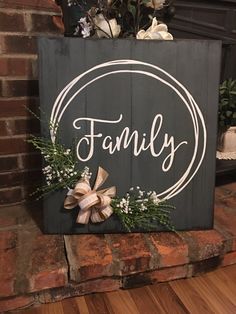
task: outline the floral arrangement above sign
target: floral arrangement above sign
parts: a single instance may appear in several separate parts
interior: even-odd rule
[[[67,193],[64,203],[64,208],[70,210],[78,206],[79,209],[76,223],[82,224],[95,223],[100,223],[107,219],[113,214],[117,215],[125,228],[130,232],[134,228],[141,228],[145,230],[150,230],[155,229],[157,224],[164,226],[168,230],[175,230],[170,218],[170,213],[175,207],[168,204],[164,200],[158,199],[156,191],[143,191],[139,186],[130,188],[126,195],[121,197],[116,195],[116,190],[115,186],[103,189],[100,189],[108,177],[108,173],[103,168],[99,167],[94,185],[90,185],[91,174],[88,167],[79,170],[78,160],[74,151],[65,147],[57,141],[53,142],[45,138],[32,136],[29,142],[33,144],[35,148],[39,149],[43,157],[45,164],[43,171],[45,178],[45,184],[37,189],[33,194],[37,194],[38,199],[50,193],[58,190],[65,189]]]
[[[56,2],[61,6],[63,13],[63,19],[67,36],[74,36],[86,38],[88,37],[101,38],[126,38],[135,37],[138,39],[147,39],[172,40],[173,36],[168,31],[167,25],[162,22],[164,19],[168,21],[174,14],[174,8],[172,5],[173,1],[169,0],[91,0],[57,0]]]

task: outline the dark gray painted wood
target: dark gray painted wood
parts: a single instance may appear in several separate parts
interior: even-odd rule
[[[167,201],[177,207],[172,216],[177,230],[202,229],[211,228],[213,219],[213,202],[215,167],[217,104],[220,64],[220,42],[216,41],[192,40],[181,40],[170,42],[123,40],[88,40],[68,38],[52,39],[40,38],[39,43],[40,77],[40,101],[42,110],[49,116],[56,97],[64,86],[70,82],[73,78],[96,65],[112,60],[131,59],[149,63],[158,66],[169,73],[188,89],[202,112],[207,128],[207,135],[208,139],[206,153],[200,169],[191,181],[179,194]],[[168,149],[164,150],[161,156],[154,158],[149,151],[142,152],[139,156],[133,157],[132,146],[111,155],[101,149],[102,138],[96,139],[94,157],[84,164],[81,161],[81,169],[86,163],[95,175],[98,165],[105,168],[111,174],[103,187],[116,185],[120,197],[132,186],[138,185],[147,191],[154,190],[160,193],[178,181],[190,162],[194,147],[193,128],[190,115],[180,98],[170,87],[141,73],[118,73],[104,77],[88,86],[67,109],[60,124],[60,130],[63,142],[69,146],[73,137],[80,138],[89,131],[89,124],[83,123],[80,131],[73,129],[72,124],[75,118],[86,117],[109,120],[116,120],[122,112],[123,120],[118,124],[106,125],[102,123],[95,124],[95,133],[101,132],[104,136],[110,135],[113,139],[120,134],[125,126],[129,126],[132,131],[137,130],[141,134],[146,133],[148,139],[150,132],[150,127],[156,114],[163,114],[163,124],[155,144],[156,151],[160,150],[166,133],[175,137],[176,145],[185,140],[189,143],[182,146],[177,150],[173,165],[168,172],[162,172],[161,167],[163,162],[169,153]],[[44,198],[45,233],[118,233],[124,231],[118,219],[114,216],[100,224],[91,224],[84,226],[75,223],[78,208],[71,210],[63,210],[63,203],[66,191],[61,191]],[[109,70],[124,70],[148,71],[153,74],[157,74],[175,87],[178,87],[164,74],[144,65],[109,66]],[[108,68],[103,68],[85,77],[76,87],[74,91],[97,75],[101,75],[107,72]],[[203,145],[203,132],[200,127],[200,138],[197,158],[200,158]],[[42,135],[49,136],[46,127],[42,124]],[[83,153],[84,157],[88,151],[85,147]],[[158,225],[156,230],[163,230]]]

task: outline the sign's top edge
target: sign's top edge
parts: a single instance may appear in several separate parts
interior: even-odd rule
[[[168,44],[172,44],[178,42],[215,42],[222,43],[222,40],[214,39],[184,39],[164,40],[139,40],[135,38],[112,38],[114,39],[108,38],[87,38],[87,39],[75,37],[58,37],[54,36],[50,37],[46,36],[40,36],[37,38],[39,41],[44,40],[48,40],[67,41],[72,41],[87,42],[85,41],[94,42],[115,42],[119,41],[138,42],[153,42],[162,43],[164,42]]]

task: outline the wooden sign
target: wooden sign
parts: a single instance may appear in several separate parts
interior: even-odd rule
[[[165,199],[177,208],[172,215],[174,224],[177,230],[203,229],[212,228],[214,193],[218,95],[221,43],[217,41],[187,40],[167,41],[108,40],[76,39],[67,38],[53,39],[41,38],[39,42],[40,78],[40,101],[42,109],[57,127],[56,133],[64,144],[70,146],[72,142],[81,168],[87,165],[94,174],[100,165],[110,173],[106,186],[116,185],[118,195],[124,195],[132,186],[139,186],[146,191],[155,190],[160,198]],[[50,233],[118,233],[124,231],[118,219],[114,216],[99,224],[80,225],[75,223],[78,207],[69,212],[63,209],[63,202],[67,191],[59,191],[44,198],[45,232]],[[48,129],[42,124],[43,136],[50,137]],[[51,134],[51,141],[56,140]]]

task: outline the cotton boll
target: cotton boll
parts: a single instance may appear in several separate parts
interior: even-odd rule
[[[150,7],[156,10],[159,10],[163,8],[165,1],[166,0],[152,0],[146,3],[147,8],[148,7]]]
[[[141,30],[137,33],[136,38],[139,39],[159,40],[172,40],[173,38],[173,37],[168,31],[167,25],[163,23],[158,24],[158,22],[155,17],[154,19],[153,17],[152,24],[145,32],[145,30]]]
[[[96,15],[93,21],[94,21],[95,27],[97,26],[96,33],[99,38],[108,38],[113,36],[115,38],[119,36],[121,29],[120,25],[118,25],[116,19],[106,20],[102,14],[97,14],[99,15]],[[112,31],[112,35],[111,33]]]

